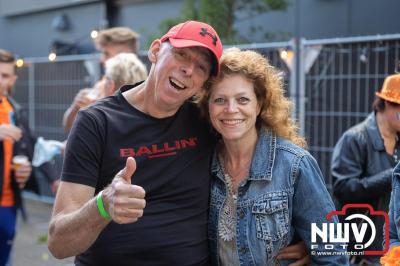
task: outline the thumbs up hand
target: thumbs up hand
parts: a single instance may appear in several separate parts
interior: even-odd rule
[[[121,224],[132,223],[137,221],[143,214],[143,210],[146,204],[145,197],[145,192],[143,188],[132,184],[132,176],[136,170],[136,162],[134,158],[128,156],[125,168],[120,171],[114,178],[110,186],[105,189],[103,193],[103,201],[106,209],[114,222]]]

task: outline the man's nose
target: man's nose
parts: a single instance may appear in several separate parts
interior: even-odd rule
[[[181,68],[181,69],[186,75],[191,76],[193,74],[195,67],[195,63],[191,61],[187,61],[189,62],[185,62],[184,64]]]

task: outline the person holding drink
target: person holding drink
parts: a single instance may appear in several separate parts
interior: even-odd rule
[[[30,161],[32,157],[36,138],[32,136],[26,117],[26,112],[8,95],[8,91],[13,87],[17,79],[15,71],[15,59],[11,52],[0,49],[0,146],[0,244],[0,266],[6,265],[8,261],[15,233],[17,209],[23,210],[20,192],[21,192],[32,173],[32,167]],[[50,165],[43,165],[41,168],[48,177],[53,176]]]

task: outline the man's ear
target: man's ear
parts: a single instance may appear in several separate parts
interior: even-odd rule
[[[156,63],[157,61],[158,54],[161,48],[161,44],[162,44],[160,40],[158,39],[157,39],[152,42],[148,51],[148,57],[150,62],[152,63]]]

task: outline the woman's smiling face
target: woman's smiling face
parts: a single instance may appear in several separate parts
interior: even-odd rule
[[[260,109],[254,89],[253,83],[240,74],[227,75],[220,81],[216,83],[212,86],[209,101],[209,113],[211,122],[214,128],[222,135],[225,140],[239,140],[253,135],[254,131],[256,131],[256,121],[257,117],[260,112]]]

